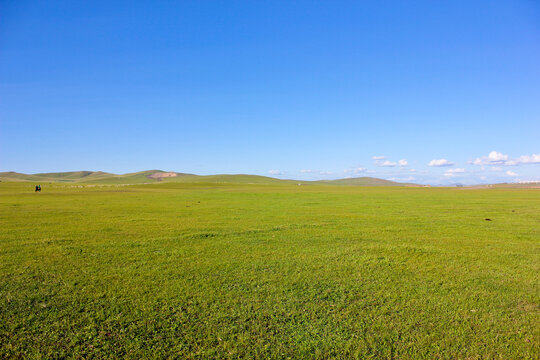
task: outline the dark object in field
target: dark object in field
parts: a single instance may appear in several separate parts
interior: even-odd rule
[[[493,221],[491,219],[487,218],[484,220],[489,221]]]
[[[35,192],[41,192],[41,185],[36,185],[35,188]]]

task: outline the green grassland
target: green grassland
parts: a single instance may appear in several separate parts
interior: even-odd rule
[[[336,186],[312,184],[305,186],[284,182],[248,184],[244,181],[211,181],[169,182],[141,185],[99,184],[99,173],[85,185],[62,182],[44,183],[42,193],[34,193],[31,182],[0,182],[0,358],[193,358],[202,359],[225,358],[297,359],[301,358],[452,359],[538,359],[540,355],[540,191],[532,189],[482,189]]]

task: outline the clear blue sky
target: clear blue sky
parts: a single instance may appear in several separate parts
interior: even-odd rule
[[[540,2],[530,0],[484,1],[62,1],[0,0],[0,171],[39,172],[82,170],[101,170],[119,173],[155,169],[202,174],[245,173],[304,179],[368,176],[434,183],[473,183],[540,179]]]

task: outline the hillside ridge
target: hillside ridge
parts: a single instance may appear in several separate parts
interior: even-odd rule
[[[231,174],[199,175],[159,170],[146,170],[138,172],[122,174],[114,174],[101,171],[79,171],[27,174],[10,171],[8,172],[0,172],[0,181],[50,182],[83,183],[120,184],[134,184],[164,182],[178,182],[185,183],[189,182],[202,183],[235,183],[258,184],[290,184],[307,185],[311,184],[326,185],[359,186],[399,186],[416,185],[396,182],[388,180],[371,177],[345,178],[345,179],[311,181],[288,179],[279,179],[267,176],[244,174]]]

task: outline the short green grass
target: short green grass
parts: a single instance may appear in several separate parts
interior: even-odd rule
[[[43,193],[34,193],[32,184],[0,182],[0,358],[261,358],[461,359],[538,359],[540,355],[540,190],[498,189],[483,190],[278,185],[161,183],[149,185],[80,187],[63,184],[43,184]]]

